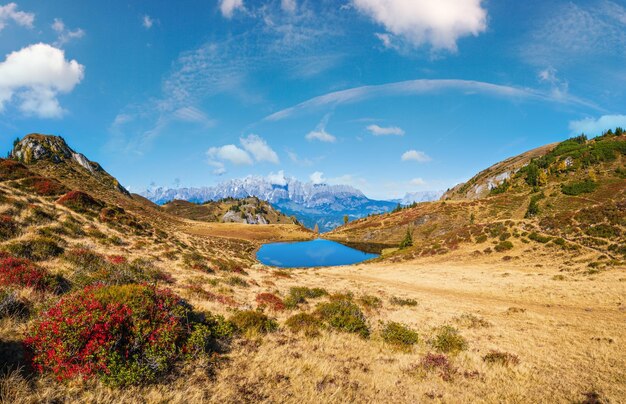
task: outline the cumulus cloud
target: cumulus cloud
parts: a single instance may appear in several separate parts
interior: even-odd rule
[[[142,19],[142,24],[145,29],[150,29],[154,25],[155,21],[153,18],[148,15],[144,15]]]
[[[391,135],[402,136],[405,134],[404,130],[398,127],[382,127],[378,125],[374,124],[366,127],[369,132],[375,136],[382,136]]]
[[[352,2],[356,9],[368,16],[377,23],[383,25],[388,32],[405,40],[415,46],[429,44],[434,49],[440,49],[456,51],[458,38],[470,35],[477,36],[487,29],[487,11],[481,6],[482,0],[353,0]],[[385,37],[379,36],[385,45],[389,46],[391,40],[389,36]]]
[[[0,64],[0,112],[4,111],[5,105],[13,99],[17,97],[19,110],[28,115],[33,115],[44,118],[53,118],[62,116],[64,111],[57,98],[58,94],[71,92],[74,88],[84,78],[84,67],[75,60],[67,61],[63,51],[47,44],[39,43],[11,53]]]
[[[253,164],[253,161],[249,154],[244,150],[235,145],[232,144],[219,147],[212,147],[208,149],[207,154],[213,163],[217,160],[215,159],[227,161],[233,164],[238,165],[249,165]]]
[[[599,135],[608,130],[618,127],[626,128],[626,115],[605,115],[596,119],[592,118],[588,118],[570,122],[569,125],[570,130],[576,134],[584,133],[590,135]]]
[[[223,16],[228,19],[232,18],[235,11],[239,9],[243,11],[244,7],[243,0],[220,0],[220,10]]]
[[[254,134],[250,134],[248,137],[242,138],[241,137],[240,141],[244,149],[252,155],[257,162],[262,162],[264,161],[277,164],[279,161],[278,155],[276,153],[271,147],[269,147],[265,140]]]
[[[16,3],[10,3],[0,7],[0,32],[4,29],[9,21],[12,21],[21,26],[32,28],[34,23],[35,15],[31,13],[20,11],[18,11],[18,7]]]
[[[80,39],[85,35],[85,31],[80,28],[73,30],[67,28],[64,23],[61,19],[55,18],[53,23],[51,26],[52,28],[58,35],[57,39],[54,44],[57,46],[61,46],[75,39]]]
[[[265,140],[254,134],[248,136],[240,139],[241,148],[235,145],[231,144],[218,147],[212,147],[207,150],[208,164],[215,167],[214,174],[221,175],[226,172],[225,163],[226,162],[236,165],[251,165],[255,162],[265,162],[278,163],[279,160],[277,155],[265,141]]]
[[[313,173],[309,176],[311,183],[316,184],[316,185],[325,183],[326,180],[324,176],[324,173],[319,171],[317,171]]]
[[[402,154],[401,159],[403,161],[416,161],[422,163],[431,161],[432,159],[422,151],[410,150]]]
[[[280,186],[284,186],[288,183],[283,170],[281,170],[276,173],[270,173],[267,178],[270,183],[276,185]]]

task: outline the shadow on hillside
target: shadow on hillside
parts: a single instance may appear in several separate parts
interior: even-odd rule
[[[0,340],[0,377],[4,376],[16,370],[25,378],[32,376],[32,371],[26,360],[26,353],[22,341],[8,341]]]

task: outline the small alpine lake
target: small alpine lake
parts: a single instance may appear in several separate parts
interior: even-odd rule
[[[297,242],[283,242],[264,244],[258,251],[256,256],[258,260],[265,265],[286,268],[300,268],[330,266],[350,265],[374,258],[378,257],[378,254],[367,253],[344,245],[333,241],[322,239],[314,239],[316,240]]]

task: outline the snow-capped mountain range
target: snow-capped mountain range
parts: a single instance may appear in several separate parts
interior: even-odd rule
[[[371,214],[388,212],[397,206],[398,201],[378,201],[367,198],[360,190],[348,185],[339,185],[319,184],[298,181],[294,178],[249,176],[241,179],[232,179],[211,187],[173,188],[155,187],[140,194],[158,204],[163,204],[175,199],[185,200],[198,203],[217,200],[229,197],[240,198],[255,196],[272,204],[284,214],[293,215],[307,227],[312,228],[317,224],[321,232],[328,231],[342,224],[345,214],[352,220]]]

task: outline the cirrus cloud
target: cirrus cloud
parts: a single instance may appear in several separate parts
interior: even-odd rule
[[[457,51],[457,40],[462,37],[470,35],[477,36],[487,29],[487,11],[481,6],[482,0],[353,0],[353,4],[357,10],[368,16],[377,23],[383,25],[388,32],[405,40],[415,46],[429,45],[436,50],[440,49],[452,51]],[[390,44],[390,35],[378,35],[388,48]]]
[[[6,104],[16,98],[18,99],[18,109],[24,114],[37,116],[43,118],[56,118],[62,116],[64,112],[57,98],[59,94],[71,92],[84,76],[84,67],[75,60],[68,61],[65,57],[64,51],[47,44],[39,43],[8,54],[4,62],[0,62],[0,113],[4,110]]]

